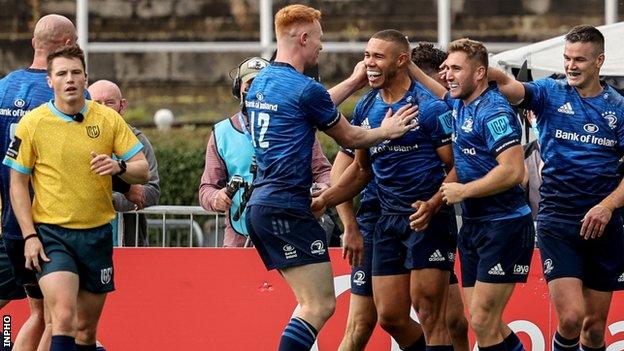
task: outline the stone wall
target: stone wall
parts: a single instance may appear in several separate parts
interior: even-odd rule
[[[90,0],[89,11],[90,30],[89,41],[256,41],[259,37],[258,0]],[[583,23],[601,25],[604,17],[604,0],[452,0],[452,38],[467,36],[484,41],[536,41],[564,33],[573,25]],[[166,84],[200,86],[225,81],[230,69],[251,53],[214,54],[210,53],[104,53],[90,55],[90,79],[106,78],[118,81],[125,85],[157,85]],[[435,0],[300,0],[323,11],[324,40],[335,41],[343,40],[364,41],[375,31],[389,27],[403,31],[413,40],[436,41],[437,9]],[[45,14],[56,12],[75,20],[75,0],[0,0],[0,70],[1,76],[18,67],[29,65],[31,57],[30,38],[36,19]],[[361,55],[349,54],[323,54],[320,73],[327,81],[349,74],[353,62]],[[274,10],[297,1],[274,0]],[[624,4],[620,4],[620,12],[624,12]]]

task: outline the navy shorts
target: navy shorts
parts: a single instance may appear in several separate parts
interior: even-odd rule
[[[542,220],[538,221],[537,230],[544,275],[547,281],[565,277],[572,277],[580,279],[586,287],[600,291],[609,291],[624,290],[624,237],[621,215],[614,213],[602,236],[596,239],[585,240],[580,235],[581,224],[574,224]]]
[[[73,272],[79,276],[79,289],[98,294],[108,293],[115,290],[113,261],[112,228],[110,224],[88,229],[73,229],[65,228],[55,225],[39,224],[36,228],[41,240],[46,254],[50,261],[42,263],[42,271],[37,275],[41,277],[52,272]]]
[[[260,205],[250,205],[248,209],[246,221],[250,237],[255,247],[268,270],[324,262],[329,262],[329,254],[327,248],[326,233],[309,210],[279,208]]]
[[[453,230],[456,226],[454,216],[447,211],[439,211],[431,220],[428,227],[423,231],[413,231],[409,226],[409,215],[382,215],[377,223],[374,234],[374,239],[372,271],[373,276],[404,274],[416,269],[434,268],[448,271],[452,271],[454,262],[454,248],[452,248],[452,238],[455,234]]]
[[[3,240],[0,240],[0,300],[16,300],[25,298],[26,296],[25,292],[22,286],[18,285],[15,280],[11,262],[7,254]]]
[[[515,218],[486,221],[464,221],[459,234],[458,243],[461,264],[462,282],[463,287],[473,287],[476,281],[490,283],[515,283],[527,281],[531,259],[534,250],[535,232],[531,214]]]
[[[353,266],[351,273],[351,293],[354,294],[364,296],[372,296],[372,284],[371,277],[373,254],[373,235],[375,226],[377,222],[377,217],[374,217],[362,219],[358,216],[358,225],[364,241],[364,253],[363,264],[360,266]]]
[[[10,260],[13,271],[13,275],[17,284],[21,286],[28,284],[37,285],[37,280],[35,271],[25,268],[24,243],[24,239],[18,239],[3,237],[4,245],[6,249],[6,252]]]

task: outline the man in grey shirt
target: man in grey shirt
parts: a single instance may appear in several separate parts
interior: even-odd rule
[[[113,204],[116,211],[120,212],[124,212],[141,209],[145,207],[157,205],[159,200],[160,192],[159,178],[157,161],[151,144],[145,135],[139,130],[131,126],[131,129],[143,145],[142,151],[147,159],[149,166],[150,178],[148,183],[142,185],[138,184],[127,185],[127,192],[122,193],[118,192],[113,192]],[[89,86],[88,91],[94,101],[114,109],[123,117],[127,106],[127,100],[123,98],[120,88],[115,83],[105,80],[99,80]],[[145,215],[141,214],[137,215],[132,213],[123,213],[123,246],[147,246],[147,224]],[[137,229],[137,218],[138,220],[138,232]]]

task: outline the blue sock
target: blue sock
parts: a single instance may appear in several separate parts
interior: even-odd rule
[[[313,326],[304,320],[298,317],[293,317],[284,329],[279,346],[278,351],[309,351],[314,343],[318,332],[316,330]]]
[[[51,338],[51,342],[50,351],[76,351],[75,344],[75,338],[70,336],[62,335],[53,335]]]
[[[427,345],[426,347],[426,351],[452,351],[454,350],[452,345]]]
[[[485,347],[478,346],[478,349],[481,351],[507,351],[507,347],[504,340],[501,343]]]
[[[506,346],[508,351],[525,351],[525,349],[522,344],[520,340],[514,332],[513,331],[504,339],[503,343],[504,342]]]
[[[426,349],[425,339],[423,334],[415,343],[408,347],[403,350],[405,351],[425,351]]]
[[[96,344],[86,345],[82,345],[76,344],[75,347],[76,347],[76,351],[97,351],[96,346]]]
[[[598,348],[591,347],[584,345],[581,344],[581,350],[586,351],[605,351],[606,349],[606,345],[600,346],[602,347],[596,347]]]
[[[572,339],[568,339],[562,336],[556,331],[553,337],[552,346],[553,346],[552,351],[579,351],[579,337]]]

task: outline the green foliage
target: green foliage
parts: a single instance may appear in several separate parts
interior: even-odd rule
[[[159,169],[161,191],[160,204],[165,205],[198,205],[198,189],[205,162],[205,151],[208,138],[211,128],[183,128],[181,129],[174,129],[166,133],[155,130],[142,130],[148,137],[153,146],[158,163]]]

